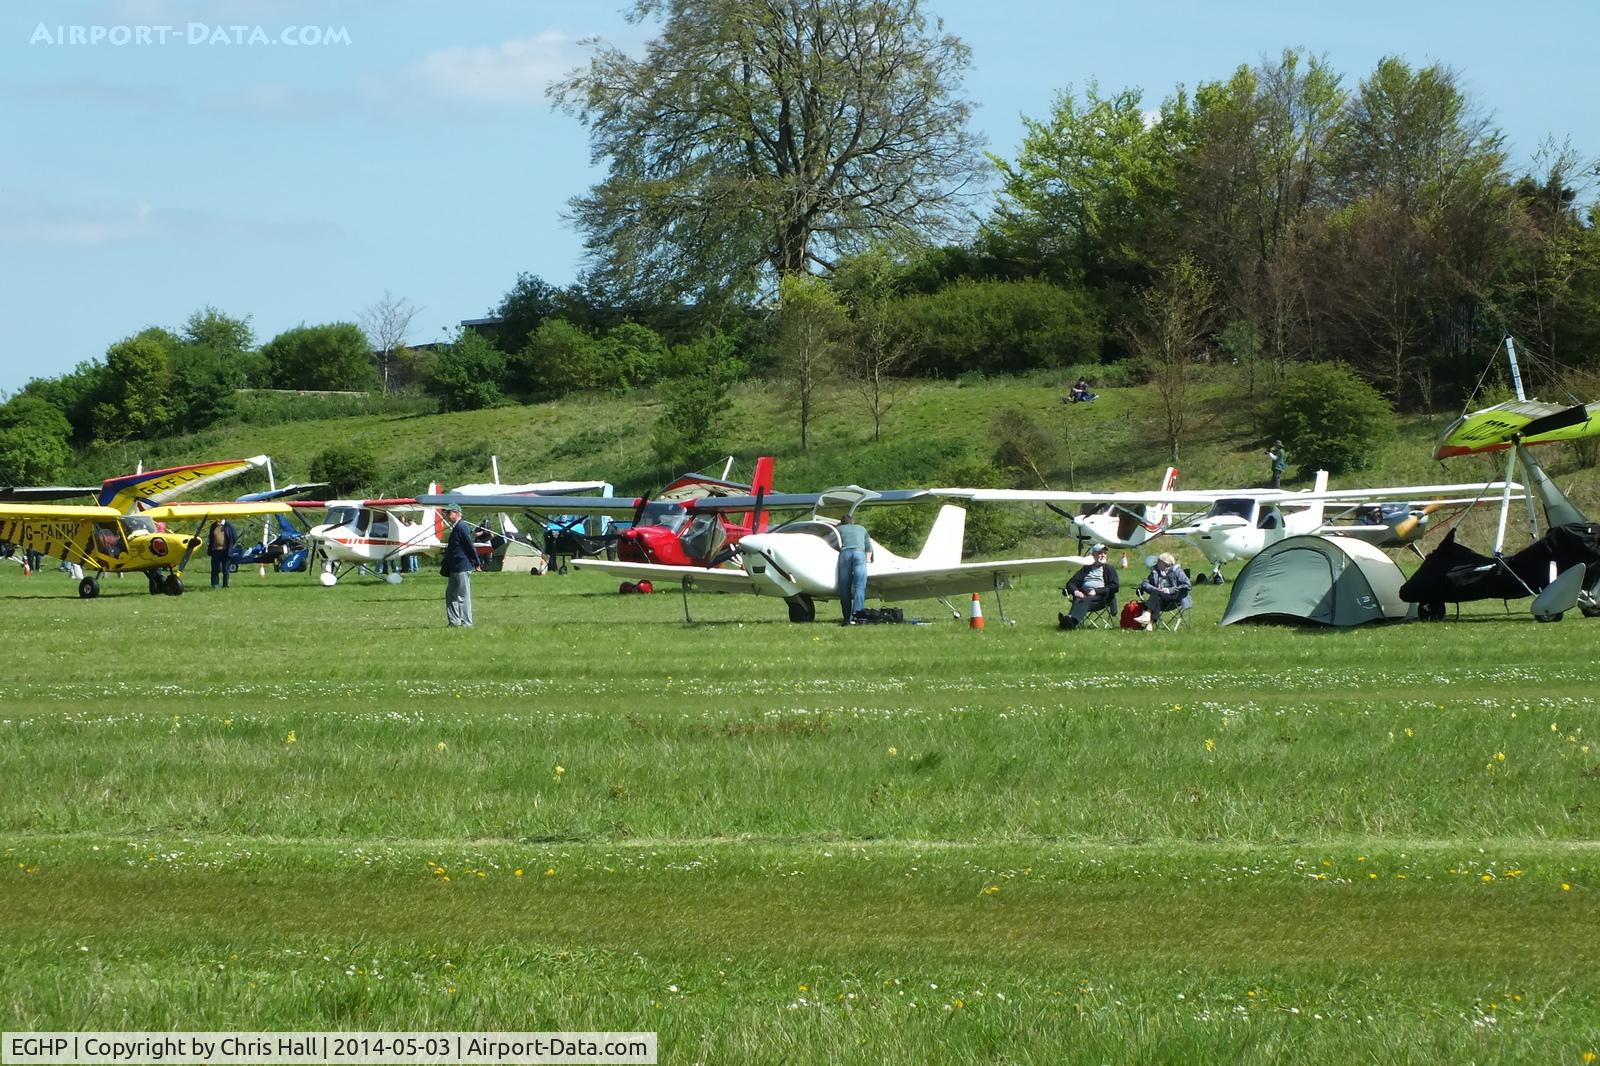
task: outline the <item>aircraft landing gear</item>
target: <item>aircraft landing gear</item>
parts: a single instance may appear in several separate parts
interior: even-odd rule
[[[166,595],[173,596],[178,596],[182,594],[184,590],[184,586],[181,577],[175,573],[170,573],[164,580],[162,584],[162,590]]]
[[[99,580],[95,577],[84,577],[80,582],[78,588],[78,593],[80,598],[89,599],[96,598],[100,593]]]
[[[163,594],[163,584],[161,576],[154,571],[147,572],[148,590],[150,595],[159,595]]]
[[[1444,621],[1446,614],[1446,608],[1444,603],[1423,603],[1418,606],[1418,620],[1431,622]]]
[[[1212,584],[1220,586],[1225,583],[1225,578],[1219,568],[1213,571],[1210,579]]]
[[[789,620],[793,623],[807,623],[815,621],[815,603],[810,595],[802,592],[786,599],[789,609]]]

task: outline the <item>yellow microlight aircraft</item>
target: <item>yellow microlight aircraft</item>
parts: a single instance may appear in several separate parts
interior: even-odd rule
[[[0,539],[82,566],[87,573],[77,586],[80,598],[98,597],[102,573],[145,572],[151,594],[181,595],[183,588],[182,573],[195,551],[203,544],[205,527],[213,521],[259,515],[290,513],[287,505],[280,502],[168,504],[169,497],[266,463],[265,455],[248,459],[220,461],[126,475],[108,480],[101,486],[98,505],[65,505],[42,502],[0,502]]]
[[[192,555],[204,542],[205,527],[212,521],[260,515],[289,513],[289,506],[280,502],[175,504],[160,506],[135,514],[125,514],[110,506],[27,504],[0,504],[0,539],[81,565],[87,573],[77,586],[80,598],[98,597],[102,573],[144,572],[147,576],[150,594],[179,595],[183,592],[182,574]]]

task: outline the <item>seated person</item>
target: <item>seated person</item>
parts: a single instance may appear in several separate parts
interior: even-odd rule
[[[1105,544],[1098,543],[1092,546],[1093,561],[1078,570],[1062,590],[1063,595],[1072,598],[1071,612],[1058,615],[1059,626],[1064,629],[1076,629],[1085,616],[1092,611],[1104,608],[1115,611],[1119,580],[1116,570],[1108,561],[1108,550]]]
[[[1191,581],[1170,553],[1162,553],[1157,559],[1154,567],[1139,587],[1139,591],[1145,595],[1145,617],[1142,624],[1144,629],[1151,630],[1158,624],[1162,611],[1179,607],[1193,607],[1190,595],[1192,587]]]
[[[1072,387],[1069,396],[1070,403],[1089,402],[1097,399],[1096,394],[1092,393],[1086,378],[1080,377]]]

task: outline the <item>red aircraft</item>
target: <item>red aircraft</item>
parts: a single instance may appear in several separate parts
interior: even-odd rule
[[[740,538],[767,529],[768,515],[761,501],[771,493],[774,461],[770,455],[757,459],[752,483],[748,485],[697,473],[682,476],[651,497],[584,497],[509,493],[486,495],[456,493],[420,496],[416,501],[423,505],[457,505],[469,512],[522,512],[538,516],[607,514],[619,517],[631,514],[632,526],[615,535],[616,558],[627,561],[670,566],[714,567],[729,561]],[[755,498],[752,508],[738,515],[716,510],[698,511],[697,503],[734,496]]]

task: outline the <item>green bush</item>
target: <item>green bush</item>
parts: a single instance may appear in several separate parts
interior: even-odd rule
[[[330,497],[343,497],[359,495],[366,487],[374,484],[378,478],[378,458],[369,447],[347,443],[338,443],[325,448],[312,459],[309,472],[312,480],[328,483]]]
[[[1268,435],[1283,441],[1303,477],[1321,468],[1337,475],[1366,467],[1375,451],[1395,433],[1395,416],[1387,401],[1343,362],[1309,363],[1289,373],[1265,411],[1264,424]]]
[[[439,397],[443,409],[449,411],[474,410],[494,406],[504,399],[498,383],[506,371],[506,357],[490,344],[488,340],[474,331],[467,330],[437,358],[430,380],[430,391]]]
[[[962,280],[931,295],[910,297],[898,303],[898,315],[915,339],[918,367],[950,378],[975,370],[987,373],[1010,373],[1096,360],[1101,344],[1100,328],[1093,309],[1082,292],[1040,281],[978,281]]]

